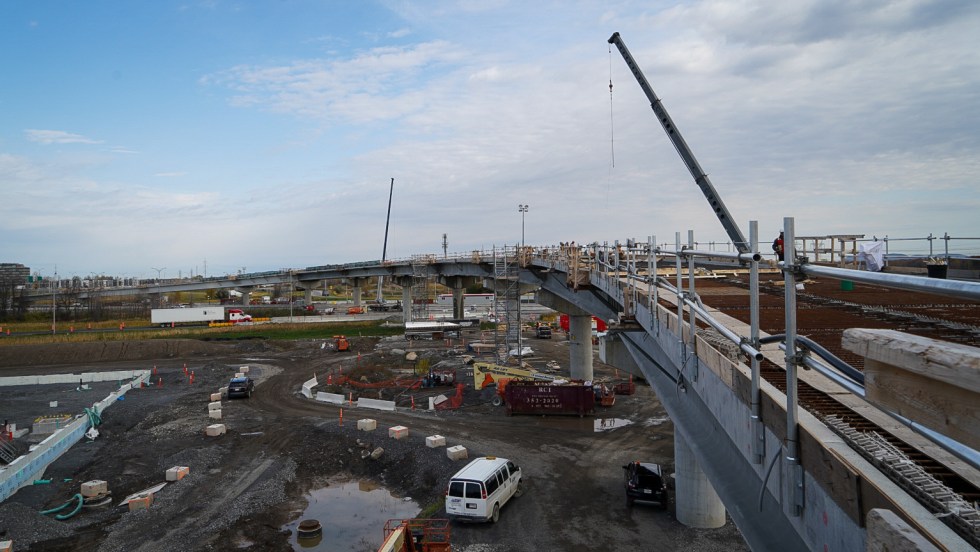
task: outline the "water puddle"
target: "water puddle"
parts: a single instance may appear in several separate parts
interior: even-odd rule
[[[601,432],[608,431],[633,424],[631,420],[619,418],[596,418],[594,421],[594,432]]]
[[[661,425],[670,421],[669,416],[665,416],[659,417],[653,417],[646,420],[644,424],[646,426],[657,426]]]
[[[290,543],[294,551],[354,551],[375,550],[382,544],[385,522],[390,519],[406,519],[415,517],[420,511],[419,505],[412,500],[395,497],[386,489],[371,481],[354,481],[332,482],[330,486],[312,491],[307,496],[308,506],[301,516],[283,528],[291,531]],[[297,539],[297,529],[301,520],[314,519],[320,522],[323,531],[321,537]]]

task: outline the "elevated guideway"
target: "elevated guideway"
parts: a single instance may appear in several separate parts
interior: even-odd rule
[[[325,266],[258,276],[183,284],[182,290],[260,282],[316,281],[386,276],[409,287],[417,277],[468,277],[494,283],[496,256],[517,254],[519,269],[514,276],[522,286],[537,288],[539,299],[583,321],[595,316],[611,322],[609,333],[600,342],[600,357],[607,363],[647,379],[675,425],[676,511],[679,521],[695,527],[719,526],[727,511],[754,550],[862,550],[879,541],[903,523],[923,549],[973,550],[978,542],[980,483],[974,451],[942,436],[944,431],[976,446],[975,406],[952,418],[956,425],[940,431],[884,412],[869,402],[860,377],[833,367],[796,346],[807,341],[796,335],[796,282],[811,276],[864,280],[974,301],[980,300],[980,284],[851,271],[811,265],[790,255],[780,268],[785,281],[785,336],[766,336],[755,324],[736,319],[701,302],[696,290],[697,259],[709,259],[754,273],[747,301],[758,310],[758,253],[702,253],[680,243],[679,234],[675,250],[665,251],[647,242],[582,247],[514,248],[455,256],[422,256],[409,260]],[[572,324],[571,376],[591,378],[592,347],[589,324]],[[669,276],[656,273],[657,262],[673,261]],[[939,353],[951,354],[957,345],[938,343]],[[975,384],[976,359],[972,369],[961,378]],[[977,404],[975,388],[962,399]],[[754,227],[749,243],[759,243]]]

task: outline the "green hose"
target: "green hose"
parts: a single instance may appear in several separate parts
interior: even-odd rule
[[[75,494],[74,496],[61,506],[40,512],[43,515],[59,512],[69,507],[73,501],[78,501],[74,509],[67,513],[55,515],[55,519],[60,520],[66,520],[74,516],[81,510],[84,500],[82,494]]]
[[[101,424],[102,421],[100,416],[97,411],[93,408],[85,408],[84,411],[88,415],[92,428],[96,427]]]

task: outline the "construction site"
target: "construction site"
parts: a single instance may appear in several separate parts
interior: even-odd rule
[[[385,337],[336,336],[325,323],[320,338],[299,340],[154,340],[0,346],[6,474],[17,468],[18,456],[49,443],[62,430],[83,433],[76,443],[50,453],[53,461],[29,481],[19,481],[0,506],[0,540],[9,539],[13,550],[379,550],[404,517],[406,526],[443,527],[437,533],[457,551],[552,550],[748,550],[732,520],[719,529],[695,529],[679,523],[671,510],[628,506],[622,483],[622,467],[634,461],[655,462],[674,472],[673,421],[643,378],[594,359],[594,380],[569,382],[570,339],[559,312],[521,303],[515,263],[497,262],[496,329],[441,326],[420,334]],[[800,293],[798,331],[819,341],[861,370],[863,360],[839,345],[845,328],[892,328],[977,346],[979,321],[976,301],[938,302],[933,295],[809,278]],[[495,524],[445,523],[444,495],[448,479],[472,457],[505,457],[521,465],[528,491],[511,502]],[[379,520],[348,548],[338,548],[343,516],[318,519],[306,517],[319,492],[353,481],[391,493],[377,506],[348,506],[378,511]],[[700,271],[697,286],[705,304],[738,318],[748,317],[748,276],[746,271]],[[781,274],[771,269],[760,277],[761,330],[778,334],[783,322]],[[937,463],[928,468],[969,500],[976,500],[976,482]],[[803,408],[826,415],[838,407],[815,392],[801,392]],[[721,353],[739,359],[739,350],[706,330],[698,333]],[[229,399],[227,386],[234,377],[255,382],[239,399]],[[412,319],[434,320],[431,303],[414,302]],[[763,367],[767,378],[778,376],[779,366]],[[429,285],[421,275],[415,286],[420,295]],[[410,505],[394,516],[393,502]],[[592,348],[597,350],[601,334],[597,325]]]

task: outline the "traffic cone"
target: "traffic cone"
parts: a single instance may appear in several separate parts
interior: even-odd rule
[[[343,410],[341,407],[339,410],[339,425],[342,426],[343,426]]]
[[[159,377],[157,384],[158,387],[162,387],[163,386],[163,382],[162,377]]]
[[[189,384],[193,384],[194,382],[194,373],[193,370],[190,374],[189,379]]]
[[[153,366],[152,375],[156,376],[158,372],[157,371],[157,366],[155,365]]]
[[[349,395],[349,406],[352,406],[352,392],[350,392]]]
[[[328,374],[328,378],[327,383],[328,385],[332,384],[332,374]]]
[[[415,404],[414,395],[412,395],[411,398],[411,409],[414,410],[415,410]]]

